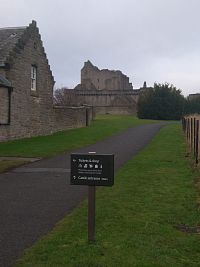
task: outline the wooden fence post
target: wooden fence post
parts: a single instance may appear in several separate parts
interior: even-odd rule
[[[186,122],[186,136],[187,144],[188,146],[189,134],[189,120],[187,117]]]
[[[193,150],[194,154],[193,152],[195,158],[196,156],[196,119],[194,116],[193,121],[193,133],[194,131],[193,138]]]
[[[198,164],[199,152],[199,120],[196,120],[196,131],[195,136],[196,134],[195,143],[195,151],[196,149],[195,154],[195,160],[196,164]]]
[[[192,154],[193,144],[193,121],[191,116],[190,120],[191,128],[190,129],[191,133],[190,134],[190,151]]]

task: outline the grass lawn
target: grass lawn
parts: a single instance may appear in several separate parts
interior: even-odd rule
[[[56,133],[52,135],[29,138],[7,142],[0,142],[0,156],[10,156],[33,157],[50,157],[59,153],[69,150],[82,147],[96,142],[114,134],[127,128],[138,125],[147,123],[156,122],[149,120],[140,120],[135,117],[131,116],[125,116],[103,115],[97,117],[92,123],[90,127],[80,128]]]
[[[126,164],[116,175],[115,185],[111,188],[100,188],[97,193],[96,213],[96,244],[87,244],[87,205],[86,201],[60,222],[56,226],[53,231],[36,243],[32,248],[27,250],[24,256],[15,266],[19,267],[102,267],[163,266],[200,266],[200,236],[195,233],[188,233],[177,230],[175,226],[182,224],[192,227],[200,224],[200,215],[197,204],[197,198],[198,194],[194,186],[193,182],[197,175],[191,168],[185,157],[186,148],[182,132],[179,124],[171,124],[164,128],[160,132],[147,148]]]
[[[27,163],[29,162],[22,160],[0,160],[0,173],[7,171],[14,168],[18,167]]]

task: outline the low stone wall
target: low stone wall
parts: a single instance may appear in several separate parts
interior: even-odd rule
[[[75,107],[64,107],[53,107],[51,113],[46,121],[41,121],[36,128],[33,123],[29,122],[31,123],[24,125],[23,124],[17,125],[11,120],[10,125],[0,125],[0,142],[5,141],[23,138],[51,134],[55,132],[69,129],[76,128],[84,127],[90,124],[92,119],[94,119],[94,115],[93,108],[89,106]]]
[[[54,106],[55,122],[54,120],[53,132],[55,132],[73,128],[78,128],[86,126],[86,108],[84,107],[70,107],[56,106],[55,108]]]
[[[98,106],[100,107],[95,107],[96,114],[104,114],[121,115],[135,115],[136,113],[136,108],[133,106],[128,107],[128,106],[113,107],[109,106],[100,106],[102,107]]]
[[[136,114],[136,106],[138,95],[138,91],[137,93],[132,90],[126,90],[122,91],[118,90],[113,91],[109,90],[94,91],[86,90],[74,90],[74,92],[79,103],[83,103],[94,106],[97,114],[106,114],[123,115],[127,115]]]
[[[10,126],[8,125],[0,125],[0,141],[4,141],[11,140],[10,137]]]

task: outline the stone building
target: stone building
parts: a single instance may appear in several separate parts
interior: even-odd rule
[[[136,114],[136,105],[140,90],[133,90],[133,85],[129,82],[129,78],[120,71],[116,70],[117,71],[105,69],[101,70],[97,67],[93,65],[90,61],[86,61],[81,71],[81,83],[76,86],[74,92],[77,96],[77,100],[79,103],[86,104],[94,106],[97,114]]]
[[[79,107],[75,108],[67,107],[59,107],[57,108],[53,106],[53,94],[54,78],[52,74],[39,32],[35,20],[27,27],[1,28],[0,31],[0,141],[11,140],[11,139],[49,134],[56,131],[76,127],[86,126],[88,110],[86,112],[86,107]]]
[[[116,70],[101,69],[103,70],[97,69],[99,68],[95,66],[88,60],[89,61],[85,62],[84,66],[81,70],[81,85],[83,89],[90,90],[129,90],[133,89],[133,85],[129,82],[129,78],[120,71],[119,70],[115,71]]]
[[[200,99],[200,93],[197,93],[193,94],[189,94],[188,98],[189,100]]]

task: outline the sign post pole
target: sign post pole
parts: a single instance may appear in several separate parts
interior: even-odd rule
[[[94,242],[95,240],[95,208],[96,202],[95,204],[96,196],[96,187],[94,186],[88,186],[88,242]],[[90,152],[87,154],[96,154],[96,152]]]
[[[95,201],[96,187],[94,186],[88,186],[88,242],[94,242],[95,240]]]
[[[113,186],[114,182],[114,154],[96,154],[96,152],[89,152],[86,154],[81,154],[71,153],[71,172],[70,179],[71,185],[88,185],[88,242],[95,242],[95,218],[96,186]]]

